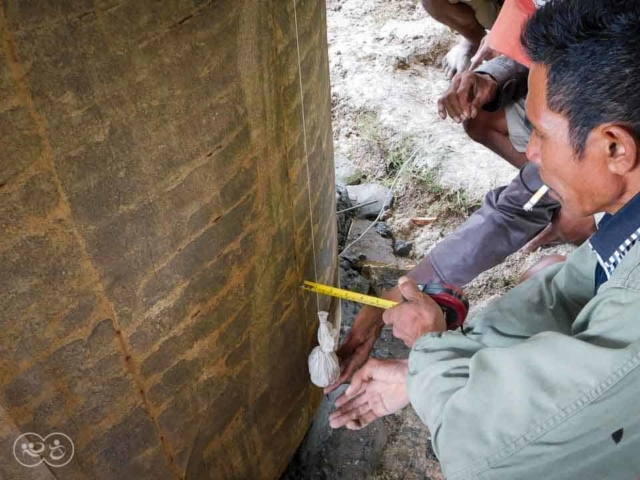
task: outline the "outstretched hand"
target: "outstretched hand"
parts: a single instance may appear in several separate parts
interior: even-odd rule
[[[351,430],[358,430],[368,425],[376,419],[397,412],[409,404],[407,389],[408,359],[398,359],[380,360],[372,358],[353,376],[351,384],[342,396],[337,399],[335,404],[337,408],[329,417],[331,428],[338,428],[345,427]]]
[[[343,344],[336,352],[341,362],[340,366],[341,370],[340,376],[336,382],[324,389],[324,393],[328,394],[350,379],[359,368],[368,360],[374,344],[379,337],[384,324],[382,321],[382,310],[372,307],[364,307],[356,318],[352,327],[347,335]]]

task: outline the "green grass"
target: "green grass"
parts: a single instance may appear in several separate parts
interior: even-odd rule
[[[407,134],[394,134],[380,122],[378,113],[373,111],[364,111],[360,114],[358,129],[360,136],[368,143],[377,157],[384,159],[385,176],[376,180],[389,188],[401,168],[409,161],[416,150],[415,138]],[[434,206],[434,214],[438,216],[441,222],[453,217],[459,218],[466,217],[475,211],[481,204],[481,200],[470,196],[464,189],[451,189],[441,186],[441,176],[442,168],[439,164],[429,168],[412,166],[403,174],[424,185],[431,195]],[[369,180],[367,175],[363,175],[363,180]]]
[[[425,185],[429,192],[438,197],[442,196],[446,193],[445,189],[439,183],[441,171],[441,165],[436,165],[438,166],[427,168],[429,167],[414,167],[411,172],[412,175],[415,180]]]
[[[481,206],[481,200],[471,196],[463,189],[449,189],[444,187],[440,184],[441,166],[439,165],[429,168],[416,168],[412,170],[412,175],[414,179],[423,184],[432,195],[436,204],[435,206],[436,214],[441,220],[451,217],[467,217]]]
[[[415,141],[412,136],[404,134],[396,141],[392,143],[391,147],[388,151],[386,158],[386,171],[388,175],[395,176],[399,170],[403,167],[406,162],[410,160],[416,149]]]
[[[360,122],[359,129],[361,137],[381,148],[386,147],[387,139],[384,130],[384,128],[380,121],[377,113],[369,111],[362,114],[359,121]]]

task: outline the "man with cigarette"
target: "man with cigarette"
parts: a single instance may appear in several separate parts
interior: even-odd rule
[[[526,110],[534,131],[526,151],[529,160],[540,166],[542,179],[565,210],[583,217],[607,211],[597,232],[564,263],[548,268],[506,294],[470,321],[463,332],[447,332],[441,310],[433,300],[419,291],[412,279],[402,278],[399,289],[407,301],[385,312],[384,320],[413,349],[408,360],[370,360],[354,377],[349,389],[336,402],[337,410],[330,416],[331,426],[358,429],[411,403],[432,434],[433,445],[447,479],[621,479],[640,478],[640,324],[637,313],[640,302],[640,119],[640,91],[635,83],[640,73],[638,50],[640,43],[640,3],[617,0],[553,0],[535,13],[523,34],[523,43],[533,61]]]
[[[528,17],[540,6],[545,4],[548,0],[506,0],[485,43],[485,48],[498,56],[484,63],[474,70],[457,73],[448,89],[438,101],[439,116],[445,120],[448,116],[458,123],[462,123],[466,132],[472,139],[493,151],[518,169],[522,169],[527,161],[524,153],[531,134],[531,127],[526,117],[524,108],[526,96],[529,60],[520,47],[519,38],[522,26]],[[535,231],[538,226],[535,220],[531,222],[529,216],[517,210],[532,192],[526,182],[527,177],[534,184],[539,184],[536,167],[528,165],[526,175],[517,176],[506,188],[489,193],[487,208],[494,208],[488,216],[499,222],[508,222],[511,230]],[[532,239],[526,247],[530,252],[541,246],[558,242],[581,244],[596,230],[593,219],[580,219],[561,212],[558,202],[549,202],[540,213],[548,213],[552,219],[545,228]],[[505,235],[497,245],[511,254],[523,245]],[[484,225],[484,230],[489,231],[492,227]],[[509,217],[509,211],[515,212]]]

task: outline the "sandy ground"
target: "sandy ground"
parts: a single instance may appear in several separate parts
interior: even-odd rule
[[[436,100],[448,87],[448,81],[439,67],[442,57],[458,39],[450,30],[429,17],[416,0],[328,0],[328,26],[330,61],[334,102],[334,126],[336,154],[347,157],[369,171],[376,166],[354,155],[359,139],[351,133],[358,127],[358,119],[347,113],[362,111],[375,111],[381,124],[400,134],[411,135],[420,151],[416,159],[417,165],[442,166],[442,185],[465,189],[475,196],[482,196],[486,191],[509,181],[514,175],[513,167],[467,138],[462,127],[449,120],[443,121],[437,116]]]
[[[461,125],[437,117],[436,100],[446,90],[448,82],[440,68],[440,60],[458,38],[450,30],[431,19],[417,0],[327,0],[329,48],[332,83],[334,140],[337,166],[348,164],[357,169],[362,181],[374,181],[390,185],[400,166],[411,158],[413,163],[402,176],[395,190],[395,205],[386,219],[395,237],[414,242],[412,260],[415,264],[441,239],[464,220],[489,190],[508,183],[516,174],[516,170],[491,152],[468,139]],[[434,480],[443,478],[436,458],[431,448],[429,433],[411,407],[379,421],[359,432],[332,431],[326,423],[334,398],[328,398],[319,412],[311,432],[283,479],[413,479]],[[562,246],[529,254],[517,252],[501,265],[480,276],[465,289],[472,304],[471,315],[514,286],[523,271],[545,254],[570,252],[572,247]],[[408,350],[386,330],[374,350],[375,357],[407,357]],[[366,292],[368,282],[347,267],[343,272],[342,287]],[[348,330],[357,309],[343,302],[343,331]],[[409,220],[418,216],[437,216],[438,220],[429,226],[417,227]]]

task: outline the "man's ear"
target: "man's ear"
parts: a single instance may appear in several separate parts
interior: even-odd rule
[[[626,128],[622,126],[614,124],[608,124],[600,127],[600,132],[602,136],[603,146],[606,150],[606,155],[609,172],[618,175],[624,175],[638,166],[638,147],[636,137]]]

